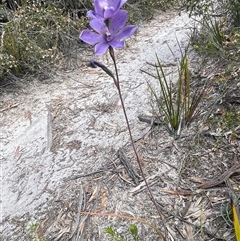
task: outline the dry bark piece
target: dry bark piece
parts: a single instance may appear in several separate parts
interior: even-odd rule
[[[214,178],[210,180],[198,180],[202,183],[196,187],[205,189],[214,187],[219,185],[227,181],[228,178],[232,176],[232,175],[236,173],[240,173],[240,164],[236,164],[231,167],[231,168],[226,171],[221,175],[218,177]]]
[[[141,122],[145,122],[152,125],[160,125],[162,124],[160,120],[156,117],[147,115],[139,115],[138,118]]]
[[[139,179],[140,179],[139,175],[135,173],[135,172],[126,155],[125,154],[124,150],[121,148],[119,148],[118,153],[118,157],[121,162],[126,170],[126,171],[128,174],[132,179],[137,186],[139,183]]]

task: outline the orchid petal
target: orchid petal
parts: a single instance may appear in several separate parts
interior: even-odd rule
[[[118,8],[119,8],[121,0],[109,0],[108,3],[109,8],[111,5],[116,11],[117,9]]]
[[[120,30],[116,35],[114,39],[114,40],[118,41],[122,41],[132,36],[137,29],[137,26],[133,25],[129,25],[125,27]]]
[[[110,6],[114,7],[116,13],[123,5],[124,5],[127,0],[109,0],[108,2],[108,6]]]
[[[100,20],[104,20],[105,19],[93,11],[91,10],[89,10],[86,15],[88,17],[93,19],[97,19],[96,18]]]
[[[115,9],[111,6],[109,7],[105,10],[103,15],[105,19],[111,18],[115,13]]]
[[[97,55],[101,55],[105,54],[108,48],[109,48],[109,44],[107,43],[99,43],[95,45],[95,54]]]
[[[104,7],[108,6],[107,5],[107,0],[94,0],[94,4],[95,10],[96,15],[103,16],[104,12]]]
[[[94,11],[90,10],[89,10],[86,15],[88,17],[95,18],[96,16],[94,15],[96,15]]]
[[[120,3],[119,8],[120,8],[128,1],[126,0],[121,0]]]
[[[89,30],[83,30],[80,35],[79,38],[83,41],[91,45],[94,45],[102,41],[103,40],[102,36],[96,33]]]
[[[115,49],[121,49],[125,47],[124,41],[121,41],[113,40],[109,42],[109,45],[113,47]]]
[[[106,33],[109,32],[109,31],[105,23],[98,19],[94,19],[90,21],[90,25],[95,31],[104,36],[105,36]]]
[[[114,16],[119,10],[126,2],[128,0],[94,0],[94,2],[95,12],[91,10],[87,12],[87,17],[95,18],[103,20],[108,19]]]
[[[127,11],[123,10],[119,10],[111,19],[110,21],[109,28],[111,35],[115,35],[119,30],[123,28],[127,21]]]
[[[128,15],[127,11],[120,9],[127,0],[94,0],[94,7],[95,7],[94,11],[91,10],[87,12],[87,17],[93,18],[90,22],[90,26],[95,32],[88,30],[83,30],[79,37],[83,41],[91,45],[95,45],[95,55],[101,55],[105,54],[110,45],[113,49],[122,49],[125,45],[124,40],[132,36],[138,27],[133,25],[125,26],[127,21]]]

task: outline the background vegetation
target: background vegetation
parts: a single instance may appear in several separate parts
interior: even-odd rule
[[[236,130],[238,130],[240,125],[239,116],[238,98],[240,93],[239,86],[240,66],[239,68],[240,52],[240,0],[201,1],[191,0],[186,0],[183,5],[190,11],[190,15],[200,23],[201,28],[195,28],[192,33],[191,38],[191,44],[195,50],[202,58],[207,63],[212,62],[216,67],[215,72],[211,73],[216,94],[221,102],[217,104],[218,108],[218,113],[212,113],[208,121],[213,129],[224,131],[229,131],[232,133],[232,137],[235,138]]]
[[[10,73],[19,76],[28,73],[28,74],[42,72],[50,66],[60,64],[64,59],[63,57],[69,54],[81,44],[78,38],[80,31],[88,25],[87,20],[85,16],[87,11],[92,8],[92,0],[52,0],[8,0],[4,1],[0,1],[0,80]],[[153,17],[153,9],[165,8],[175,1],[168,1],[167,4],[163,1],[151,0],[131,0],[127,2],[126,7],[129,11],[129,21],[134,22]]]
[[[18,76],[22,74],[40,72],[51,65],[59,65],[64,59],[63,57],[72,52],[71,50],[80,46],[80,42],[78,38],[79,32],[88,24],[85,16],[87,11],[92,8],[92,0],[52,0],[2,0],[0,3],[0,80],[8,73]],[[239,33],[240,19],[240,0],[234,0],[208,1],[182,0],[181,4],[183,11],[188,10],[191,16],[200,16],[200,20],[202,28],[193,32],[192,38],[192,44],[197,51],[210,55],[221,56],[228,60],[238,60],[237,56],[240,46],[240,37]],[[129,12],[129,21],[135,23],[145,19],[151,19],[155,11],[160,9],[164,10],[180,1],[174,0],[169,1],[161,0],[129,0],[125,6]]]

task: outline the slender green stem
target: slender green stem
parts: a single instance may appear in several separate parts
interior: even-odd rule
[[[129,134],[131,143],[133,149],[142,175],[147,188],[151,199],[153,203],[157,210],[159,217],[160,215],[161,220],[163,220],[163,218],[156,201],[149,186],[143,171],[141,163],[140,158],[136,149],[132,134],[128,118],[126,111],[124,102],[121,91],[119,78],[117,66],[115,56],[114,51],[112,47],[110,47],[109,50],[110,55],[113,61],[116,75],[116,79],[114,79],[114,82],[117,88],[121,103],[125,118],[126,121]],[[166,231],[167,231],[165,226],[164,224],[165,230],[165,240],[167,235]]]

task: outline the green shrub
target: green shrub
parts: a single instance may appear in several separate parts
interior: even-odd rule
[[[236,111],[238,110],[226,111],[222,110],[222,111],[219,115],[213,116],[209,118],[210,123],[217,128],[222,130],[222,132],[232,131],[234,135],[236,128],[238,128],[240,125],[240,113]]]
[[[194,40],[192,37],[192,43],[196,51],[199,48],[201,54],[205,53],[209,54],[213,56],[218,56],[220,55],[224,56],[225,52],[224,47],[224,42],[226,27],[220,19],[213,17],[208,13],[206,13],[203,17],[200,23],[201,23],[201,30],[195,34],[197,36]]]
[[[1,58],[0,67],[0,75],[10,71],[15,74],[30,72],[30,73],[35,72],[47,65],[52,64],[56,64],[61,59],[64,52],[69,45],[73,41],[77,43],[77,39],[79,31],[85,24],[85,18],[82,18],[77,21],[73,21],[67,13],[63,13],[63,11],[54,4],[42,4],[40,0],[34,1],[27,1],[27,4],[18,7],[9,21],[2,25],[1,34],[1,39],[0,54]]]
[[[235,27],[240,27],[240,1],[238,0],[229,0],[228,6],[229,16],[230,14],[230,19],[232,23]]]
[[[212,1],[198,0],[183,0],[182,6],[188,11],[190,16],[195,15],[199,15],[203,16],[205,12],[206,13],[210,11],[209,10],[212,6]]]
[[[231,58],[231,55],[235,55],[237,57],[236,53],[239,46],[237,37],[239,33],[240,21],[240,0],[231,0],[211,1],[199,0],[201,1],[193,0],[184,0],[184,5],[186,9],[190,11],[190,15],[196,15],[200,16],[200,20],[198,20],[201,25],[201,29],[199,30],[195,29],[192,35],[192,43],[196,50],[199,50],[199,53],[209,54],[213,57],[218,57]]]
[[[141,20],[151,19],[154,15],[155,12],[156,14],[156,10],[165,10],[178,3],[180,1],[176,0],[128,0],[127,4],[125,6],[126,8],[129,12],[129,16],[130,22],[132,22],[136,24],[136,22],[138,22]]]
[[[93,0],[82,0],[80,1],[70,0],[6,0],[4,7],[7,11],[7,22],[0,24],[0,78],[7,73],[11,73],[17,75],[25,73],[34,73],[39,71],[52,64],[58,64],[64,55],[71,52],[71,48],[76,46],[78,42],[78,36],[81,30],[88,25],[85,15],[88,10],[93,8]],[[126,5],[129,11],[129,21],[134,22],[134,21],[141,20],[153,15],[155,9],[164,8],[175,2],[174,0],[169,1],[163,0],[129,0]]]

